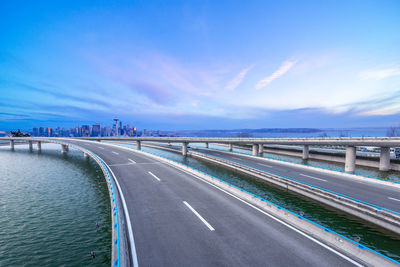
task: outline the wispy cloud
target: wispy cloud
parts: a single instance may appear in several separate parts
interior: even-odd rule
[[[226,85],[225,89],[229,90],[233,90],[237,88],[241,83],[247,74],[254,66],[254,64],[244,69],[236,76]]]
[[[294,61],[288,60],[284,62],[283,62],[279,68],[274,73],[260,81],[256,84],[256,88],[257,90],[263,88],[273,81],[274,80],[280,77],[290,70],[296,63],[298,61]]]
[[[366,70],[359,73],[359,78],[363,80],[372,79],[379,80],[394,76],[399,76],[400,74],[400,67],[392,67],[394,68],[376,69]]]

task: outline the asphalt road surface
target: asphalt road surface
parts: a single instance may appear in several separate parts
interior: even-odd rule
[[[139,265],[146,266],[346,266],[355,264],[351,259],[336,251],[316,242],[249,205],[245,202],[188,173],[135,152],[94,142],[70,141],[90,150],[102,158],[110,167],[116,176],[124,194],[131,220]]]

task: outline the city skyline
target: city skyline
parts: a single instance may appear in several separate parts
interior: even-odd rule
[[[289,2],[256,1],[243,5],[239,2],[223,1],[201,2],[173,1],[101,3],[87,2],[54,3],[50,2],[20,3],[12,1],[0,3],[0,106],[0,130],[9,130],[17,128],[30,129],[39,124],[54,127],[59,123],[70,127],[90,122],[107,123],[108,118],[117,116],[126,122],[134,118],[137,127],[169,130],[314,127],[362,127],[399,125],[400,121],[400,33],[400,2],[348,1],[321,2],[315,1]]]

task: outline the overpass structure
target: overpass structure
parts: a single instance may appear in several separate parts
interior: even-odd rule
[[[43,138],[23,138],[9,138],[12,145],[18,140],[27,141],[31,150],[35,142],[41,150],[41,142],[60,143],[62,153],[68,153],[68,147],[80,149],[86,157],[92,157],[101,167],[109,186],[110,198],[112,205],[113,249],[112,266],[160,265],[177,266],[207,266],[211,265],[260,266],[270,265],[275,266],[361,266],[365,265],[386,266],[397,266],[398,262],[392,260],[366,247],[272,203],[203,173],[197,173],[143,152],[110,144],[73,139]]]
[[[309,146],[315,145],[322,146],[346,146],[345,163],[345,171],[351,173],[355,171],[356,155],[356,146],[371,146],[380,148],[380,157],[379,170],[384,171],[388,171],[390,168],[390,148],[400,147],[400,137],[377,137],[355,138],[270,138],[223,138],[201,137],[138,137],[134,138],[128,137],[83,137],[79,139],[93,140],[122,141],[135,141],[139,150],[141,146],[141,142],[145,141],[175,143],[182,143],[182,155],[187,155],[187,147],[189,143],[205,143],[206,147],[211,143],[228,144],[231,151],[234,144],[243,144],[252,146],[252,154],[255,155],[262,153],[264,144],[287,145],[299,145],[303,146],[303,150],[302,159],[309,159]]]

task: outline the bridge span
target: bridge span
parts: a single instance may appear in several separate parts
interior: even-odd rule
[[[86,140],[107,141],[135,141],[140,151],[142,141],[173,143],[182,143],[182,155],[187,155],[187,148],[189,143],[205,143],[207,148],[209,143],[228,144],[231,151],[234,144],[252,145],[252,155],[257,155],[263,153],[263,145],[271,144],[278,145],[300,145],[303,147],[302,154],[303,159],[309,159],[309,146],[313,145],[330,146],[346,146],[345,163],[345,171],[350,173],[354,172],[356,163],[356,146],[365,146],[380,147],[380,153],[379,170],[387,172],[390,168],[390,148],[400,147],[400,137],[376,137],[354,138],[342,137],[344,138],[226,138],[204,137],[80,137],[76,139]],[[9,137],[2,137],[0,140],[10,140],[11,147],[14,147],[14,139]]]
[[[253,197],[242,193],[238,195],[212,183],[193,173],[137,151],[105,143],[81,140],[50,138],[46,139],[28,138],[14,138],[13,140],[25,140],[29,142],[51,142],[61,144],[61,151],[67,154],[69,146],[77,148],[105,165],[113,183],[112,187],[120,205],[114,207],[119,210],[120,218],[120,238],[118,242],[127,244],[116,253],[125,256],[124,260],[114,261],[115,266],[157,266],[161,265],[172,266],[212,266],[216,265],[231,266],[288,266],[343,266],[372,264],[397,265],[395,262],[361,245],[322,228],[318,231],[304,231],[293,222],[285,221],[255,205]],[[303,224],[308,222],[296,214],[295,219]],[[288,211],[277,208],[288,217]],[[113,236],[113,249],[117,240]],[[316,232],[322,233],[328,236],[322,236]],[[334,247],[334,242],[341,245]]]
[[[388,171],[390,168],[390,148],[400,147],[400,137],[376,137],[354,138],[342,137],[344,138],[223,138],[201,137],[123,137],[82,137],[82,139],[91,140],[102,140],[115,141],[120,140],[131,141],[135,141],[140,149],[141,142],[145,141],[149,141],[173,143],[182,143],[182,154],[187,155],[187,147],[189,143],[205,143],[207,147],[211,143],[229,144],[230,150],[234,144],[242,144],[251,145],[253,156],[262,153],[264,144],[285,145],[299,145],[303,146],[303,159],[309,159],[309,146],[313,145],[332,146],[346,146],[345,163],[345,171],[351,173],[355,171],[356,157],[356,146],[365,146],[380,147],[380,155],[379,170],[384,171]]]

